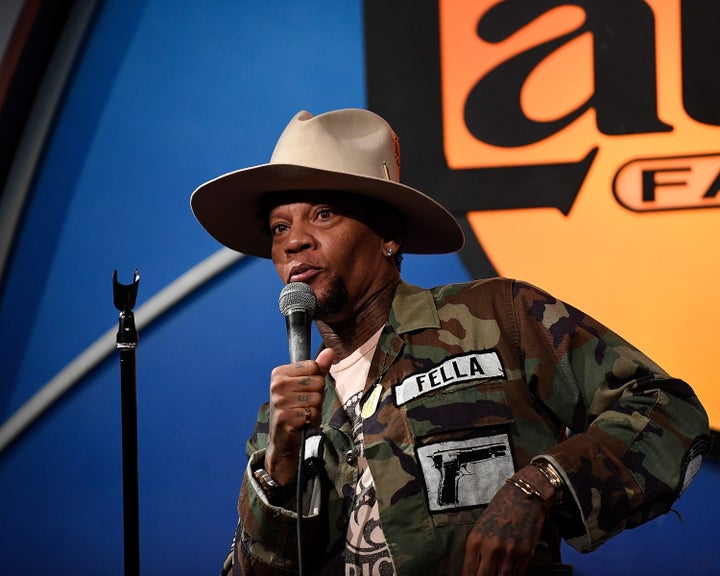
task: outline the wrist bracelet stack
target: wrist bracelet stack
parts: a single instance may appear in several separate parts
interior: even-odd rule
[[[547,515],[554,505],[561,504],[563,497],[563,489],[564,483],[561,476],[552,464],[545,460],[540,459],[532,462],[532,465],[540,471],[552,487],[554,491],[555,497],[554,502],[548,504],[540,491],[522,478],[515,476],[509,478],[505,481],[514,486],[523,492],[528,499],[537,498],[544,508]]]
[[[553,487],[555,491],[556,498],[555,503],[556,505],[561,503],[563,499],[563,489],[564,483],[560,475],[554,466],[546,460],[539,459],[532,462],[533,465],[540,470]]]
[[[522,491],[528,499],[537,498],[544,508],[546,514],[548,514],[550,510],[544,499],[539,491],[523,479],[518,477],[511,477],[506,480],[506,483],[513,485]]]

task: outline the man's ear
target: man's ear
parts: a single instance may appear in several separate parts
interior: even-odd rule
[[[383,245],[383,251],[385,255],[391,256],[395,254],[399,253],[401,245],[400,241],[394,240],[383,240],[382,247]]]

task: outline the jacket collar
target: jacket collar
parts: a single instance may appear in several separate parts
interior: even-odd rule
[[[396,289],[392,305],[389,321],[398,335],[419,329],[440,327],[440,319],[432,293],[428,290],[400,281]]]

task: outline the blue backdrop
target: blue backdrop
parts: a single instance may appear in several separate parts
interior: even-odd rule
[[[244,1],[106,0],[100,10],[57,121],[34,186],[0,305],[0,415],[6,420],[47,382],[118,322],[112,299],[112,272],[117,268],[120,282],[129,283],[136,267],[141,273],[138,307],[221,247],[200,228],[189,208],[189,196],[197,185],[224,172],[267,161],[277,138],[289,119],[301,108],[318,113],[334,108],[366,106],[362,1]],[[281,284],[269,262],[246,257],[142,330],[137,355],[141,565],[143,574],[217,574],[236,525],[235,503],[244,467],[244,444],[251,431],[258,405],[266,399],[269,370],[286,359],[285,326],[276,306]],[[0,456],[0,574],[123,574],[121,427],[118,357],[112,353]],[[720,556],[715,542],[718,468],[708,463],[676,507],[684,522],[673,513],[617,538],[590,557],[566,551],[580,574],[707,573],[720,566]],[[469,278],[458,256],[406,257],[403,269],[407,281],[426,286]]]

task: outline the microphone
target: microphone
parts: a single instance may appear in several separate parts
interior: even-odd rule
[[[311,322],[317,303],[316,297],[311,287],[307,284],[300,282],[291,282],[282,289],[278,302],[281,313],[285,316],[288,336],[288,344],[291,363],[302,361],[310,358]]]
[[[317,300],[312,288],[307,284],[300,282],[291,282],[282,289],[278,302],[281,313],[285,316],[287,330],[290,359],[291,363],[299,362],[310,358],[310,330],[311,319],[315,311]],[[308,426],[307,418],[310,410],[305,407],[306,423],[299,431],[300,437],[296,493],[296,525],[299,574],[303,576],[304,572],[303,545],[303,480],[303,465],[305,454],[306,430]]]

